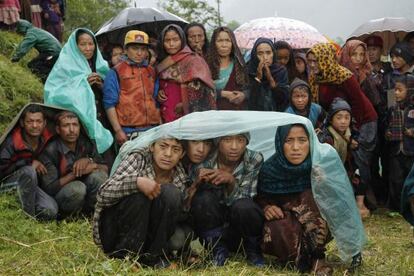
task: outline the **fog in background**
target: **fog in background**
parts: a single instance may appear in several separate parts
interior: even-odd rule
[[[222,0],[221,7],[221,12],[226,22],[235,20],[242,24],[248,21],[256,18],[276,16],[284,17],[301,20],[315,27],[322,33],[334,39],[340,37],[345,40],[361,24],[371,19],[385,17],[405,17],[414,21],[414,0],[318,0],[286,0],[282,1],[278,0]],[[157,0],[131,0],[132,3],[136,2],[137,6],[146,7],[157,7]],[[207,0],[211,5],[217,8],[217,4],[215,0]]]

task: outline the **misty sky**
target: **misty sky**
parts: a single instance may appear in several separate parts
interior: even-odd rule
[[[400,16],[408,18],[414,21],[414,0],[286,0],[282,1],[278,0],[222,0],[221,7],[222,13],[226,22],[233,20],[243,23],[256,18],[275,16],[286,17],[301,20],[315,27],[322,33],[334,39],[339,36],[345,39],[361,24],[371,19],[389,16],[395,17]],[[137,0],[137,5],[145,7],[156,7],[158,0]],[[216,0],[207,0],[212,5],[216,5]]]

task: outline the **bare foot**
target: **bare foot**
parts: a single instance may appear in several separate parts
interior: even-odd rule
[[[367,207],[363,206],[364,207],[359,207],[359,211],[362,219],[364,219],[370,217],[370,211]]]

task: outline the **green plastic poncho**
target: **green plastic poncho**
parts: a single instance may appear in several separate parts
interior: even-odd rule
[[[80,29],[76,29],[70,36],[67,42],[62,49],[58,59],[51,72],[45,84],[44,101],[47,104],[55,105],[75,112],[87,129],[90,138],[95,140],[99,153],[106,151],[113,144],[113,138],[109,130],[105,129],[97,119],[97,114],[94,94],[87,80],[87,78],[92,72],[87,60],[78,48],[76,41],[76,34]],[[104,79],[109,69],[107,62],[104,60],[98,48],[96,48],[96,72]],[[96,47],[97,43],[93,33],[86,29],[81,29],[87,32],[94,38]]]
[[[345,261],[361,252],[366,241],[365,232],[355,200],[353,190],[341,161],[335,149],[329,145],[319,143],[311,122],[306,118],[299,116],[285,113],[273,112],[241,111],[208,111],[191,113],[173,122],[156,127],[147,131],[134,140],[125,143],[116,159],[112,169],[112,173],[116,170],[121,160],[130,153],[148,145],[160,138],[167,137],[174,137],[178,139],[193,140],[209,139],[227,135],[249,132],[251,137],[248,146],[251,150],[260,151],[266,160],[275,152],[275,145],[274,140],[277,127],[283,125],[298,123],[304,124],[310,134],[310,139],[312,163],[312,189],[315,200],[323,217],[327,222],[336,241],[340,257]]]

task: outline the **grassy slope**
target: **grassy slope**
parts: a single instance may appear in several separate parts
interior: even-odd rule
[[[105,257],[102,253],[93,243],[91,235],[91,223],[85,219],[70,222],[52,223],[39,223],[25,216],[20,209],[15,196],[11,195],[1,195],[0,200],[0,259],[0,275],[29,274],[105,274],[109,275],[118,274],[123,275],[138,272],[142,275],[185,275],[189,274],[218,275],[251,275],[255,274],[266,275],[298,275],[291,271],[277,266],[273,267],[269,266],[261,271],[248,266],[242,259],[232,259],[229,265],[219,269],[211,267],[179,267],[175,270],[156,271],[151,269],[136,268],[131,261],[112,260]],[[364,265],[359,271],[359,275],[414,275],[414,256],[413,233],[408,224],[399,216],[391,217],[386,214],[377,213],[365,222],[369,241],[363,254],[364,258]],[[335,275],[344,275],[345,267],[339,262],[334,243],[329,244],[328,260],[335,266]]]
[[[41,102],[43,98],[43,84],[33,75],[30,72],[26,65],[36,54],[36,50],[32,50],[18,63],[11,63],[10,60],[11,55],[21,39],[21,37],[12,33],[0,31],[0,130],[3,130],[24,105],[30,101]]]

